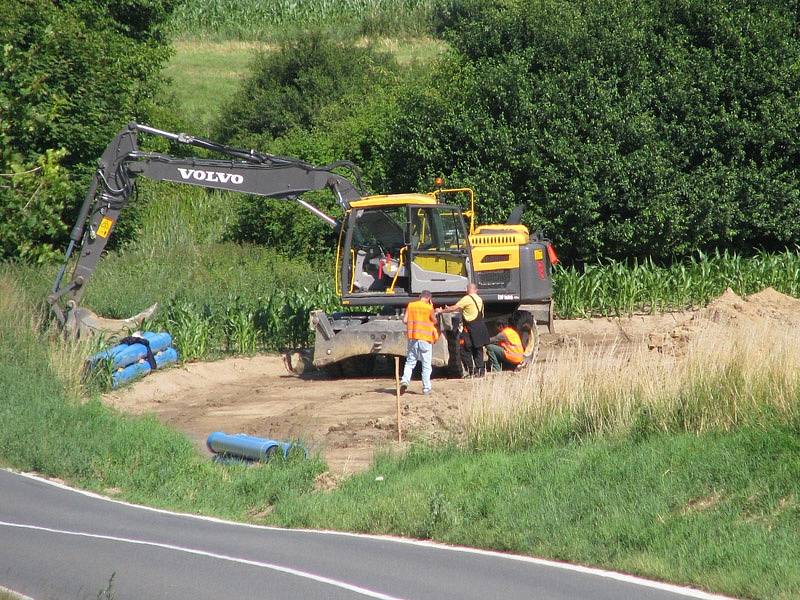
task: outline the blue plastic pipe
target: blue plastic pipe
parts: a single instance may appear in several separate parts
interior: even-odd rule
[[[151,367],[147,361],[140,359],[139,361],[117,370],[112,375],[112,389],[121,385],[146,374],[151,371]],[[175,348],[170,347],[153,355],[158,369],[178,361],[178,354]]]
[[[244,458],[255,461],[268,461],[276,451],[281,451],[286,458],[289,451],[295,444],[251,436],[243,433],[232,435],[219,431],[210,434],[207,439],[207,447],[214,454]]]
[[[126,367],[133,364],[147,356],[147,348],[142,344],[119,344],[111,348],[91,356],[88,360],[89,365],[92,366],[101,360],[107,359],[112,361],[112,367],[116,369]],[[149,341],[151,351],[155,354],[166,349],[172,345],[172,338],[170,334],[166,332],[145,332],[140,335]]]

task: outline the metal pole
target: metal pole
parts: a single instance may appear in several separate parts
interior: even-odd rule
[[[394,356],[395,368],[396,397],[397,415],[397,426],[398,442],[402,442],[401,412],[400,397],[400,386],[399,363],[400,361],[398,356]]]

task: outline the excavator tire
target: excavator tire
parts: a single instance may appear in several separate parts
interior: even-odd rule
[[[448,377],[461,379],[464,375],[463,366],[461,360],[461,348],[459,342],[459,330],[450,330],[443,332],[447,339],[449,356],[446,370]]]
[[[348,358],[322,367],[323,372],[329,377],[335,379],[344,378],[365,377],[373,375],[376,367],[376,355],[362,355]]]

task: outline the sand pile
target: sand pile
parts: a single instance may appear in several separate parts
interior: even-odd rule
[[[800,327],[800,300],[779,292],[770,287],[749,296],[742,298],[729,288],[705,308],[696,312],[675,327],[665,331],[654,331],[648,335],[648,347],[652,350],[673,354],[681,354],[690,341],[701,335],[723,334],[726,330],[743,329],[761,330],[771,328],[793,328]]]

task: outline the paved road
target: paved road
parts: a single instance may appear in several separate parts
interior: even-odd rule
[[[353,599],[464,600],[524,599],[529,600],[676,600],[682,598],[720,598],[706,594],[601,572],[518,557],[377,537],[256,527],[158,511],[102,499],[30,477],[0,470],[0,584],[39,600],[94,600],[107,588],[113,573],[112,596],[115,600],[193,600],[235,598],[282,600]]]

